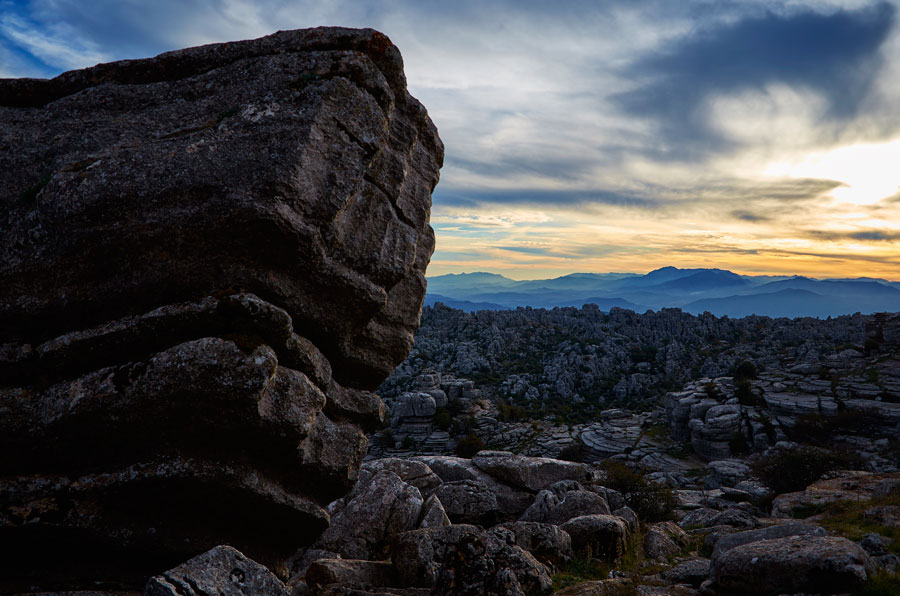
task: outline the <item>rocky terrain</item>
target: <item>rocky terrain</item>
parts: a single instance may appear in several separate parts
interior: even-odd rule
[[[197,48],[66,73],[53,80],[0,80],[0,139],[15,150],[0,154],[0,257],[0,483],[0,593],[79,596],[336,595],[659,595],[900,594],[900,315],[850,316],[826,320],[696,317],[671,309],[645,314],[589,307],[465,314],[439,305],[423,310],[425,269],[435,244],[428,213],[443,154],[435,128],[406,88],[399,51],[376,31],[322,28]]]
[[[428,213],[444,152],[424,108],[407,93],[400,53],[383,34],[370,30],[324,28],[282,32],[257,40],[185,49],[148,59],[104,64],[45,80],[0,80],[0,145],[11,149],[0,154],[0,452],[0,592],[141,589],[148,577],[224,543],[273,568],[328,528],[328,504],[354,487],[367,444],[364,432],[380,425],[384,406],[372,391],[409,352],[425,294],[424,272],[435,245]]]

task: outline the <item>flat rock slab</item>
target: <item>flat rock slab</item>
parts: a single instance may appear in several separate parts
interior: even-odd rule
[[[753,596],[769,596],[798,593],[835,594],[851,592],[865,583],[874,572],[874,565],[863,549],[845,538],[806,535],[751,542],[720,553],[712,559],[710,579],[716,593]]]

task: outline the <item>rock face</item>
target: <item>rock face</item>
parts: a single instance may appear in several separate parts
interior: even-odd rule
[[[147,577],[226,541],[262,563],[270,563],[313,541],[329,523],[324,506],[351,488],[366,448],[365,432],[380,424],[384,407],[372,391],[409,352],[424,297],[424,272],[435,244],[429,220],[430,194],[437,181],[444,149],[423,107],[407,93],[399,52],[383,34],[370,30],[322,28],[278,33],[258,40],[179,50],[150,59],[106,64],[44,80],[0,80],[0,144],[16,149],[0,154],[0,431],[0,523],[0,550],[11,554],[0,563],[0,590],[95,587],[95,579],[139,588]]]

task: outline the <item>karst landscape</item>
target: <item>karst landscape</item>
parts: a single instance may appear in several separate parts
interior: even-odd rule
[[[5,79],[0,82],[0,551],[0,593],[70,596],[395,595],[728,596],[826,595],[883,596],[900,593],[900,315],[894,312],[798,318],[734,317],[663,307],[641,313],[615,304],[455,309],[437,297],[426,302],[426,271],[436,244],[429,213],[445,150],[425,107],[408,93],[401,53],[386,36],[372,29],[317,28],[279,32],[259,39],[203,46],[67,72],[53,79]]]

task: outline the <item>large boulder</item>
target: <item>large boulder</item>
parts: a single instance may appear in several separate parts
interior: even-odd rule
[[[571,538],[566,532],[554,525],[536,522],[519,521],[498,526],[490,531],[498,531],[504,529],[512,533],[516,545],[527,551],[551,569],[559,570],[573,558],[573,552]]]
[[[594,492],[585,490],[575,482],[571,490],[567,490],[567,482],[560,482],[547,489],[540,491],[532,504],[520,517],[520,521],[538,522],[559,525],[575,517],[594,514],[610,514],[608,503],[604,497]]]
[[[528,552],[493,533],[486,532],[474,526],[461,524],[443,527],[415,530],[396,536],[391,558],[401,586],[409,588],[429,588],[434,594],[461,595],[521,596],[547,591],[552,586],[548,569]]]
[[[329,522],[324,506],[353,487],[366,446],[365,432],[380,425],[384,406],[372,391],[409,352],[425,295],[424,273],[435,243],[427,218],[444,149],[423,107],[407,93],[399,52],[383,34],[370,30],[323,28],[281,32],[258,40],[206,46],[68,72],[50,80],[0,80],[0,145],[16,150],[0,152],[0,449],[0,548],[0,592],[47,586],[76,589],[105,579],[128,587],[218,544],[231,543],[260,562],[271,563],[312,542]]]
[[[611,562],[616,560],[624,554],[629,536],[626,522],[617,516],[596,514],[576,517],[559,526],[564,531],[570,535],[573,549],[577,554],[589,549],[593,556]]]
[[[417,528],[420,520],[424,501],[418,489],[404,482],[395,473],[385,470],[378,473],[359,489],[355,489],[351,499],[332,517],[330,525],[315,543],[315,548],[339,553],[343,558],[379,560],[387,556],[389,542],[394,535]]]
[[[496,495],[487,485],[478,480],[458,480],[444,483],[436,489],[435,494],[439,499],[444,508],[449,519],[454,523],[465,523],[488,526],[498,518],[499,510]]]
[[[717,538],[713,551],[712,556],[717,557],[727,551],[742,545],[763,540],[770,540],[789,537],[810,535],[817,536],[825,536],[829,533],[822,528],[812,524],[796,522],[775,525],[763,528],[732,533]]]
[[[218,546],[205,553],[197,556],[177,567],[151,578],[145,587],[144,596],[206,596],[213,593],[222,596],[288,596],[289,590],[274,574],[265,567],[249,559],[236,549],[228,546]]]
[[[712,560],[709,587],[716,593],[753,596],[774,596],[778,594],[810,593],[819,594],[837,594],[851,592],[860,587],[870,578],[874,571],[874,565],[862,547],[844,538],[809,535],[798,535],[748,543],[717,553]]]
[[[484,472],[509,485],[521,489],[536,492],[562,480],[589,481],[593,478],[591,468],[585,464],[571,462],[547,458],[529,457],[501,451],[481,451],[472,458],[472,463]]]
[[[417,456],[411,460],[426,464],[444,483],[465,480],[477,481],[484,484],[495,495],[500,516],[505,521],[512,521],[519,517],[534,501],[534,493],[507,485],[481,470],[469,459],[447,456]]]

